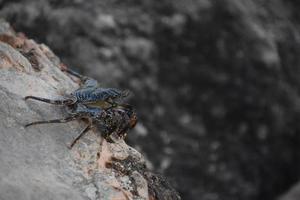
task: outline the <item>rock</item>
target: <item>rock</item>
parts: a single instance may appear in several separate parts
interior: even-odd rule
[[[124,42],[123,48],[126,55],[132,58],[138,58],[142,60],[150,60],[153,54],[154,49],[155,49],[152,42],[148,40],[140,38],[127,38]]]
[[[279,198],[277,199],[280,200],[296,200],[300,199],[300,184],[298,183],[297,183],[293,186],[291,186],[293,187]]]
[[[130,89],[135,94],[131,102],[137,108],[140,121],[149,133],[144,135],[141,127],[136,127],[127,140],[147,155],[154,169],[174,180],[173,184],[180,191],[183,198],[188,200],[199,199],[229,200],[234,199],[252,200],[257,199],[274,199],[298,181],[299,168],[300,126],[299,119],[300,81],[299,14],[300,2],[278,0],[273,1],[207,0],[163,0],[158,3],[153,1],[87,1],[29,0],[23,1],[1,0],[0,15],[10,21],[17,30],[25,32],[37,41],[41,41],[50,46],[53,51],[59,54],[64,63],[101,81],[103,85]],[[6,25],[1,29],[10,29]]]
[[[129,146],[122,140],[115,143],[107,143],[96,130],[89,131],[71,150],[67,146],[83,127],[85,122],[81,121],[76,121],[60,124],[50,124],[38,125],[24,128],[25,124],[33,121],[60,118],[66,115],[63,108],[35,101],[25,101],[24,97],[28,95],[38,96],[52,99],[60,98],[78,88],[78,84],[60,69],[65,67],[47,46],[28,39],[23,34],[17,34],[4,22],[0,22],[0,154],[0,199],[10,200],[59,199],[71,199],[75,200],[88,199],[99,199],[103,200],[120,199],[137,199],[146,200],[154,197],[148,193],[149,182],[145,173],[150,173],[145,166],[145,162],[141,154]],[[129,166],[135,166],[134,170],[130,168],[112,168],[120,162],[124,162]],[[155,199],[169,199],[162,196]],[[160,187],[156,185],[152,187]]]

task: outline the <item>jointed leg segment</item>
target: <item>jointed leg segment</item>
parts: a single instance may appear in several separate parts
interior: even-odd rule
[[[30,99],[32,99],[40,101],[51,104],[60,105],[71,105],[75,103],[76,101],[75,99],[71,99],[57,100],[53,100],[39,97],[33,96],[27,96],[26,95],[25,100]]]
[[[25,125],[25,127],[28,127],[34,125],[40,124],[55,123],[64,123],[72,121],[77,119],[82,118],[82,115],[73,115],[75,116],[66,117],[66,118],[50,120],[40,121],[33,122]],[[85,133],[91,129],[92,125],[91,121],[89,121],[89,123],[80,133],[72,142],[69,147],[70,148],[72,148],[75,144]]]
[[[83,81],[87,80],[89,78],[87,77],[82,75],[72,70],[67,68],[68,69],[64,69],[61,71],[64,71],[70,74],[71,75],[72,75],[78,78]]]
[[[89,123],[80,133],[72,142],[69,147],[70,148],[72,148],[79,139],[87,132],[91,129],[91,123]]]
[[[60,119],[48,120],[42,121],[38,121],[30,123],[25,125],[25,127],[28,127],[34,125],[40,124],[53,123],[64,123],[75,120],[81,117],[78,116],[76,115],[74,116],[72,116]]]

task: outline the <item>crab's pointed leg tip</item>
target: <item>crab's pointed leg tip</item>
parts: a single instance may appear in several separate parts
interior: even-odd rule
[[[27,100],[33,98],[33,96],[26,96],[25,95],[24,100]]]
[[[30,126],[34,125],[34,123],[27,123],[29,124],[25,124],[24,127],[26,128]]]

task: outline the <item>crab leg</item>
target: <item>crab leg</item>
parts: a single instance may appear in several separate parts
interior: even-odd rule
[[[41,121],[36,121],[25,125],[25,127],[28,127],[34,125],[40,124],[55,123],[64,123],[78,119],[80,117],[77,115],[73,116],[72,116],[60,119],[49,120]]]
[[[72,142],[69,147],[71,149],[75,144],[84,134],[90,130],[92,126],[91,127],[91,123],[89,123],[80,133]]]
[[[75,99],[71,99],[57,100],[53,100],[39,97],[33,96],[27,96],[26,95],[25,100],[32,99],[40,101],[51,104],[60,105],[71,105],[75,103],[76,101]]]

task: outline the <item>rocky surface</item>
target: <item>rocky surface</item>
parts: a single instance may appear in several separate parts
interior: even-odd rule
[[[300,199],[300,184],[298,183],[296,184],[288,191],[279,198],[277,199],[280,200],[296,200]]]
[[[299,126],[300,56],[299,2],[290,0],[183,0],[140,1],[130,0],[73,0],[23,0],[1,0],[0,5],[0,15],[9,21],[13,26],[36,40],[47,44],[70,66],[95,78],[105,85],[131,89],[135,95],[131,100],[139,112],[140,123],[128,138],[129,142],[146,155],[154,169],[168,176],[184,199],[223,200],[241,199],[246,200],[258,200],[273,199],[280,196],[300,180]]]
[[[46,124],[24,128],[24,125],[32,121],[61,118],[67,114],[63,108],[35,101],[25,101],[24,96],[32,95],[53,99],[60,98],[76,89],[78,85],[72,78],[62,72],[60,68],[64,66],[61,62],[45,44],[38,44],[33,40],[28,39],[22,34],[16,34],[5,21],[0,21],[0,155],[0,199],[7,200],[61,199],[120,200],[134,199],[138,200],[159,199],[181,199],[169,184],[153,184],[153,177],[159,180],[165,180],[147,170],[144,159],[140,153],[121,140],[116,143],[107,143],[96,130],[89,131],[84,137],[77,142],[73,148],[69,150],[68,145],[77,135],[84,126],[85,122],[81,121],[76,121],[60,124]],[[158,188],[164,188],[162,192]],[[113,167],[118,164],[119,168]],[[136,166],[130,168],[127,166]]]

